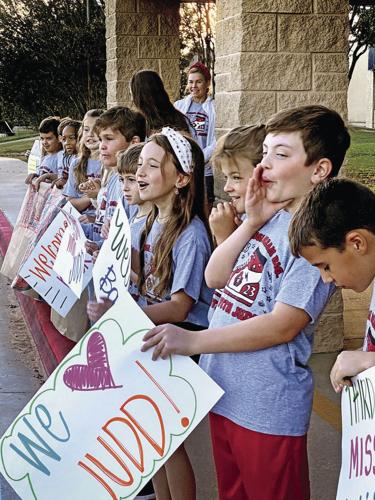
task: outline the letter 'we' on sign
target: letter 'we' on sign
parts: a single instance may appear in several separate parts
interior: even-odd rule
[[[18,416],[0,440],[0,471],[23,500],[103,500],[124,498],[131,500],[181,444],[222,395],[223,391],[189,357],[173,356],[165,360],[152,361],[150,352],[140,352],[143,336],[154,325],[127,292],[123,292],[113,307],[92,327],[58,367]]]
[[[342,396],[342,463],[336,500],[375,500],[375,366],[352,378],[352,387],[344,388]]]
[[[122,203],[118,203],[111,221],[108,238],[104,242],[93,268],[93,279],[95,294],[98,300],[105,298],[111,300],[114,304],[120,295],[128,289],[130,277],[131,265],[131,237],[130,228],[127,216]]]

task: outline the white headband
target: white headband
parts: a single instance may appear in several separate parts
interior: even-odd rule
[[[192,149],[190,144],[186,138],[181,134],[169,127],[163,127],[161,133],[162,135],[166,136],[175,154],[179,161],[184,172],[188,174],[192,172]]]

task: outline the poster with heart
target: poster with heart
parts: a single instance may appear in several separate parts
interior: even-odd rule
[[[131,264],[131,237],[130,228],[127,216],[122,203],[118,203],[111,221],[108,238],[104,242],[93,268],[93,279],[95,294],[98,300],[105,298],[115,303],[122,292],[128,289],[130,278]]]
[[[352,386],[344,388],[342,395],[342,463],[336,500],[346,500],[371,499],[375,498],[375,366],[352,378]]]
[[[69,226],[69,220],[66,214],[74,214],[76,211],[72,205],[68,202],[64,207],[64,212],[60,211],[52,221],[41,238],[37,242],[32,252],[19,270],[19,274],[33,289],[37,291],[42,298],[57,312],[64,318],[77,300],[77,296],[73,292],[60,276],[55,272],[53,268],[64,233]],[[85,287],[91,277],[92,259],[89,255],[85,261],[84,270],[83,287]]]
[[[116,303],[89,331],[58,367],[14,421],[0,440],[0,472],[23,500],[103,500],[124,498],[131,500],[180,445],[224,393],[189,357],[173,356],[165,360],[152,361],[151,351],[140,352],[143,336],[154,325],[126,291]]]
[[[64,281],[78,298],[80,298],[83,288],[84,273],[86,273],[86,280],[91,278],[92,269],[91,258],[87,253],[85,248],[85,244],[87,240],[80,223],[77,217],[61,209],[68,222],[68,225],[65,231],[60,244],[57,256],[54,263],[53,269]],[[90,262],[85,271],[85,263]]]

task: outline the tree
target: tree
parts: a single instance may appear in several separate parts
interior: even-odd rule
[[[183,97],[187,82],[187,78],[186,69],[194,60],[198,60],[204,63],[209,69],[212,76],[213,87],[214,85],[215,42],[215,15],[216,13],[215,4],[211,3],[185,3],[181,5],[180,12],[181,19],[180,26],[181,54],[180,67],[181,81],[180,92]]]
[[[349,39],[349,48],[350,64],[348,77],[350,81],[356,64],[361,55],[365,53],[368,47],[372,47],[375,46],[375,7],[373,6],[356,5],[356,2],[352,2],[349,19],[350,34]]]
[[[105,78],[105,25],[104,4],[98,0],[0,0],[0,115],[12,122],[38,123],[43,117],[53,114],[68,115],[80,119],[87,109],[105,106],[106,87]],[[90,16],[89,23],[87,18],[88,8]]]

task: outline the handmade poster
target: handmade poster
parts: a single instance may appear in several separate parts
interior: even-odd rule
[[[85,243],[87,239],[84,233],[78,218],[62,209],[62,211],[68,221],[68,225],[63,235],[54,264],[53,269],[64,281],[79,299],[83,289],[83,281],[85,269],[85,262],[90,262],[86,267],[86,274],[87,278],[91,278],[92,268],[91,258],[87,253],[85,247]]]
[[[344,388],[342,396],[342,463],[336,500],[373,500],[375,496],[375,366],[352,378],[352,387]]]
[[[127,291],[129,285],[131,266],[131,237],[130,228],[127,216],[122,203],[118,203],[111,221],[108,238],[104,242],[93,268],[93,278],[95,294],[98,300],[106,298],[115,303],[119,296],[119,292]]]
[[[165,360],[152,361],[151,352],[141,353],[142,337],[154,325],[126,291],[111,309],[92,327],[58,367],[14,421],[0,440],[0,471],[23,500],[84,500],[133,499],[137,493],[181,444],[222,395],[223,391],[188,357],[172,356]]]
[[[69,220],[66,214],[61,211],[59,212],[37,243],[33,251],[24,263],[19,271],[19,275],[27,281],[34,290],[57,312],[64,318],[78,298],[61,277],[57,275],[53,268],[62,239],[65,231],[69,225]],[[83,286],[86,286],[91,276],[90,269],[92,265],[92,260],[89,256],[85,262],[85,268]],[[76,209],[69,203],[64,206],[64,211],[68,213],[76,213]]]

